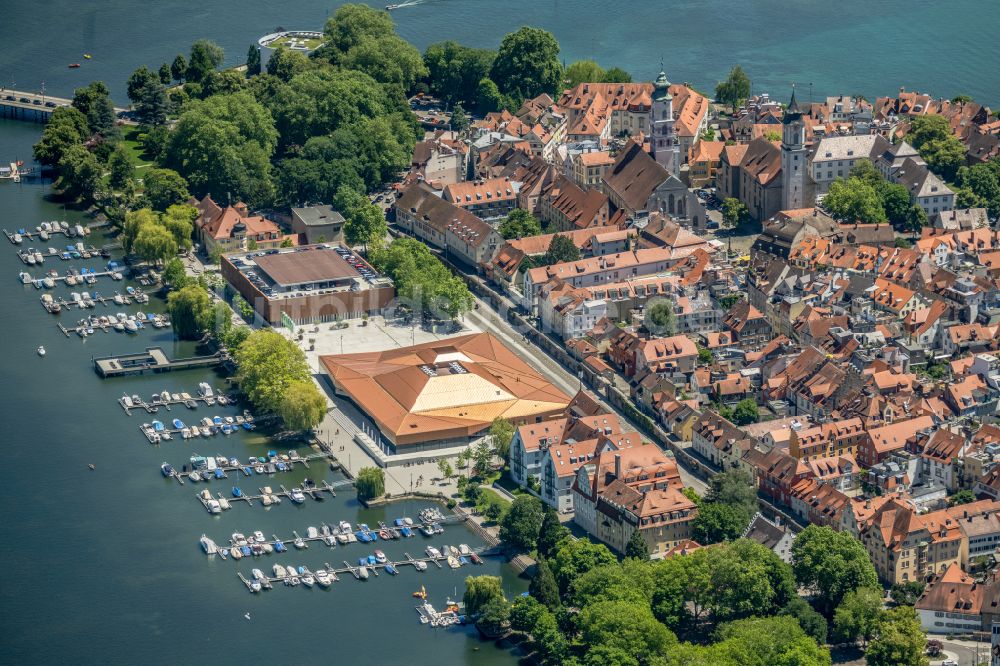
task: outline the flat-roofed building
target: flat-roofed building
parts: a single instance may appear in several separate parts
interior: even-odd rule
[[[305,236],[305,242],[309,244],[331,242],[338,242],[343,240],[343,229],[345,222],[343,216],[329,205],[324,204],[297,208],[291,208],[292,220],[291,224],[293,233]]]
[[[363,259],[350,249],[342,246],[321,244],[301,247],[265,250],[235,255],[224,255],[221,259],[221,272],[231,287],[252,305],[257,314],[272,325],[282,325],[285,315],[296,324],[330,321],[378,313],[394,299],[395,291],[392,281],[381,275]]]

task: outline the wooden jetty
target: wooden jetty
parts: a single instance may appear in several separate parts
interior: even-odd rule
[[[84,279],[90,276],[95,278],[106,277],[112,277],[117,274],[123,275],[120,270],[88,271],[85,273],[71,275],[75,279]],[[29,274],[30,283],[42,282],[46,277],[50,278],[53,282],[65,282],[70,275],[45,275],[39,278],[35,278]]]
[[[41,229],[30,230],[26,230],[22,233],[19,231],[13,233],[3,228],[3,232],[12,244],[18,244],[14,238],[16,233],[26,240],[32,241],[36,238],[40,238]],[[75,225],[65,229],[60,227],[57,229],[53,228],[46,231],[48,236],[62,235],[71,238],[77,238],[82,237],[77,233]],[[89,235],[90,231],[89,227],[82,227],[84,231],[84,236]]]
[[[311,575],[321,572],[329,574],[333,582],[339,582],[340,578],[337,574],[351,574],[355,580],[362,580],[360,573],[360,565],[353,565],[345,560],[342,567],[336,568],[327,563],[316,571],[306,570]],[[387,565],[392,565],[398,572],[402,566],[408,565],[415,566],[417,562],[433,562],[441,568],[435,558],[428,557],[424,558],[413,558],[408,556],[408,559],[404,561],[369,564],[363,565],[373,576],[378,577],[380,571],[384,571]],[[301,578],[302,574],[296,573],[292,576],[280,577],[265,574],[265,578],[259,579],[262,589],[273,589],[275,584],[291,585],[290,578]],[[249,591],[254,592],[250,580],[241,572],[237,570],[237,575]],[[478,554],[483,548],[472,549]],[[473,563],[470,563],[462,566],[468,566]]]
[[[81,329],[85,335],[90,335],[90,331],[96,332],[100,330],[106,333],[115,332],[123,332],[132,335],[144,330],[159,330],[170,327],[169,319],[164,321],[167,321],[166,325],[158,327],[147,321],[135,331],[117,331],[112,323],[104,324],[98,321],[91,320],[87,325],[82,324],[74,327],[66,327],[61,323],[57,323],[58,328],[63,332],[66,337],[70,337],[74,334],[80,335]]]
[[[317,501],[324,500],[323,493],[329,493],[332,497],[336,497],[336,492],[333,486],[324,480],[321,485],[309,488],[301,487],[294,487],[290,490],[279,484],[280,490],[265,494],[264,488],[258,488],[259,494],[248,495],[244,494],[238,497],[231,497],[225,498],[232,505],[239,502],[244,502],[249,506],[253,506],[255,502],[260,502],[264,506],[277,503],[275,499],[285,498],[297,504],[292,498],[293,491],[299,491],[305,496],[310,496]],[[212,513],[208,500],[199,493],[196,498],[208,512]],[[263,499],[267,497],[267,502]]]
[[[156,413],[159,407],[164,407],[170,412],[171,406],[184,405],[194,409],[202,403],[206,406],[213,406],[217,404],[221,406],[235,405],[237,401],[229,396],[214,388],[212,395],[192,395],[186,392],[171,394],[168,400],[162,399],[162,393],[153,395],[151,403],[144,401],[137,395],[130,396],[124,395],[117,401],[127,415],[131,416],[131,410],[143,410],[150,414]],[[244,412],[245,419],[248,413]],[[125,402],[127,397],[130,402]]]
[[[173,360],[169,359],[161,347],[153,347],[142,353],[94,358],[95,369],[102,378],[141,374],[147,371],[158,372],[164,372],[183,369],[212,367],[222,364],[228,359],[221,351],[209,356],[192,357]]]
[[[295,463],[300,463],[307,469],[311,469],[309,462],[328,458],[332,467],[340,467],[339,461],[330,453],[321,452],[308,454],[279,461],[286,465],[284,470],[277,467],[274,460],[264,463],[242,463],[236,467],[231,464],[216,466],[227,475],[232,472],[245,477],[250,477],[254,475],[261,476],[293,471]],[[190,471],[179,471],[175,468],[171,477],[176,479],[180,485],[184,485]],[[327,484],[334,490],[353,485],[354,481],[350,479]],[[201,481],[208,483],[215,479],[214,474],[209,478],[201,477]],[[264,468],[263,473],[255,470],[259,467]],[[200,476],[205,470],[190,470],[198,471]],[[252,473],[247,473],[247,468],[251,469]],[[310,494],[304,488],[303,493]]]

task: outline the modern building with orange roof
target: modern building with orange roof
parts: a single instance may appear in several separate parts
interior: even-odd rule
[[[387,351],[324,356],[319,359],[337,394],[352,401],[374,426],[376,445],[388,454],[422,451],[464,445],[484,434],[495,418],[505,418],[517,426],[562,417],[572,400],[489,333],[476,333]]]

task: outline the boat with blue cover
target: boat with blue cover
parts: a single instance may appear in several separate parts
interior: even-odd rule
[[[172,477],[176,473],[172,466],[165,462],[161,466],[161,471],[164,477]]]
[[[281,540],[276,540],[274,543],[274,548],[275,552],[286,552],[286,548]]]
[[[174,419],[173,421],[173,425],[175,429],[181,429],[185,428],[185,424],[179,419]]]
[[[232,488],[232,492],[233,496],[238,498],[243,496],[243,494],[241,490],[237,485]]]
[[[396,575],[398,574],[398,570],[390,563],[389,563],[385,565],[385,571],[391,575]]]

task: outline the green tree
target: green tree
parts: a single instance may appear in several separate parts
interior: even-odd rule
[[[910,207],[910,199],[908,189],[904,186],[890,183],[883,181],[879,190],[881,197],[885,218],[896,228],[901,228],[905,225],[906,217]]]
[[[448,479],[452,476],[454,471],[450,463],[447,459],[443,458],[439,458],[437,464],[439,470],[443,478]]]
[[[532,632],[541,616],[545,611],[545,607],[533,596],[518,596],[513,602],[510,613],[510,618],[511,628],[516,631],[527,634]]]
[[[823,205],[834,217],[851,222],[856,221],[866,224],[871,224],[883,221],[885,216],[881,201],[875,186],[854,177],[846,180],[837,180],[832,183],[826,196],[823,201]]]
[[[536,545],[536,549],[540,557],[547,558],[552,556],[561,540],[567,536],[569,532],[568,529],[561,524],[558,514],[554,508],[545,504],[544,513]]]
[[[722,626],[717,633],[720,641],[712,651],[715,657],[714,663],[726,666],[769,666],[773,665],[802,666],[830,666],[831,660],[829,652],[820,646],[802,630],[794,618],[786,616],[761,618],[750,618],[737,621]]]
[[[203,195],[211,192],[219,196],[226,192],[235,199],[245,201],[253,207],[269,201],[272,194],[269,160],[277,141],[273,118],[267,110],[250,97],[248,93],[242,92],[237,94],[214,96],[202,101],[192,101],[179,118],[166,147],[166,165],[183,175],[194,194]]]
[[[560,606],[559,590],[551,569],[545,559],[541,558],[536,563],[535,570],[529,585],[529,592],[533,598],[550,610],[554,610]]]
[[[116,118],[113,104],[110,98],[110,93],[104,82],[94,81],[87,86],[75,89],[72,106],[81,112],[87,119],[87,125],[90,133],[100,135],[105,138],[114,139],[120,134],[116,125]]]
[[[756,401],[752,398],[745,398],[738,403],[734,409],[733,414],[733,420],[738,425],[746,425],[752,423],[757,423],[759,420],[759,411]]]
[[[188,201],[191,196],[187,188],[187,184],[183,177],[175,171],[170,169],[148,169],[143,172],[143,179],[144,193],[155,210],[164,211],[171,205]]]
[[[741,103],[749,97],[751,90],[751,85],[749,77],[739,65],[735,65],[731,70],[726,80],[718,83],[715,90],[715,95],[717,100],[723,103],[731,106],[734,113],[739,105]]]
[[[289,384],[284,390],[279,413],[288,429],[299,431],[310,431],[319,425],[326,413],[327,404],[326,399],[315,383],[310,380],[299,380]]]
[[[355,482],[358,499],[362,501],[366,501],[380,497],[385,494],[384,471],[381,467],[364,467],[359,470]]]
[[[512,423],[508,420],[498,416],[491,424],[489,431],[490,444],[497,457],[506,460],[509,454],[509,450],[515,433],[515,429]]]
[[[179,247],[173,235],[164,226],[157,224],[149,224],[141,227],[138,232],[132,245],[133,252],[144,260],[152,262],[160,262],[176,256]]]
[[[488,77],[484,77],[478,82],[474,100],[474,106],[479,113],[484,114],[500,110],[505,108],[509,109],[516,108],[515,101],[502,93],[496,83]]]
[[[224,53],[223,49],[210,40],[201,39],[194,42],[192,46],[185,77],[188,82],[201,83],[224,62]]]
[[[132,158],[121,144],[118,144],[112,152],[108,163],[110,172],[109,183],[116,190],[121,190],[125,188],[127,184],[131,182],[134,172],[134,164]]]
[[[532,98],[542,93],[556,94],[562,75],[562,68],[559,61],[559,44],[551,33],[537,28],[523,27],[516,32],[507,34],[503,39],[491,68],[489,77],[504,94],[514,97],[519,103],[525,99]]]
[[[852,643],[860,639],[864,647],[873,636],[884,611],[880,592],[870,588],[860,588],[846,593],[834,614],[834,631],[839,640]]]
[[[486,637],[499,638],[509,633],[510,627],[510,616],[511,606],[504,598],[493,598],[481,608],[476,621],[476,626]]]
[[[401,299],[426,312],[453,317],[472,308],[473,298],[464,282],[449,271],[425,244],[410,238],[395,239],[386,249],[373,253],[372,262],[395,282],[397,294]],[[492,457],[488,442],[483,443],[486,453]]]
[[[676,334],[676,319],[673,302],[666,299],[657,299],[651,305],[647,305],[645,312],[644,323],[647,329],[653,334],[658,337],[669,337]]]
[[[187,275],[183,262],[178,257],[173,257],[166,263],[162,273],[163,281],[176,290],[188,285],[190,279]]]
[[[827,643],[828,624],[823,615],[815,611],[809,603],[800,597],[794,596],[781,611],[781,615],[788,615],[794,617],[804,631],[820,645]]]
[[[282,46],[275,50],[269,59],[267,65],[267,73],[286,83],[292,80],[295,76],[311,69],[313,65],[308,56],[298,51],[294,51]]]
[[[502,588],[502,581],[499,576],[481,575],[483,576],[468,576],[465,581],[466,587],[463,598],[466,613],[473,615],[477,614],[482,608],[495,599],[505,601]]]
[[[869,666],[928,666],[929,660],[924,653],[926,637],[916,613],[912,607],[903,606],[887,611],[883,616],[876,630],[876,636],[866,652],[866,661]]]
[[[173,80],[179,82],[183,81],[186,75],[188,66],[186,58],[183,54],[178,54],[171,64],[170,69]]]
[[[581,636],[584,643],[592,647],[600,645],[621,650],[644,664],[650,663],[653,658],[665,653],[677,643],[677,637],[666,627],[657,621],[648,607],[642,606],[620,601],[603,601],[591,605],[581,610],[579,621]]]
[[[566,88],[574,88],[581,83],[593,83],[602,82],[606,74],[605,70],[597,63],[592,60],[581,60],[570,64],[565,70],[563,83]]]
[[[476,49],[464,46],[452,41],[447,41],[428,45],[423,57],[428,74],[428,80],[431,92],[452,104],[459,103],[473,107],[476,103],[476,96],[480,81],[488,77],[495,55],[494,51],[487,49]]]
[[[247,56],[246,69],[247,76],[254,76],[261,73],[261,58],[260,51],[257,45],[250,45]]]
[[[530,551],[536,547],[543,517],[542,504],[536,497],[523,495],[516,498],[501,522],[499,536],[502,541],[524,551]]]
[[[211,310],[211,301],[207,292],[201,287],[197,285],[191,285],[172,291],[168,296],[167,307],[175,334],[182,339],[197,339],[205,329]]]
[[[796,537],[792,547],[793,569],[797,582],[801,586],[815,591],[821,608],[831,614],[848,592],[862,588],[878,589],[878,578],[867,552],[861,542],[846,532],[837,532],[828,527],[810,525]]]
[[[975,495],[971,490],[963,489],[950,496],[948,499],[948,505],[953,506],[970,503],[975,501]]]
[[[627,560],[622,564],[604,565],[589,570],[579,576],[572,584],[568,596],[569,603],[573,606],[581,608],[600,601],[625,601],[642,605],[649,605],[653,595],[654,579],[653,567],[647,558]]]
[[[372,204],[366,204],[349,211],[346,217],[344,228],[345,240],[351,245],[363,244],[366,257],[369,252],[369,247],[376,248],[381,247],[388,232],[387,224],[382,210],[379,206]]]
[[[745,220],[749,217],[749,208],[738,199],[727,196],[722,203],[723,225],[730,228],[735,227]]]
[[[366,41],[394,34],[394,25],[389,13],[361,4],[348,3],[339,7],[327,21],[324,27],[326,42],[323,48],[317,51],[317,56],[325,57],[336,63],[340,57],[354,47]]]
[[[782,140],[782,136],[780,132],[776,130],[766,130],[763,135],[764,139],[770,142],[777,142]]]
[[[576,261],[581,258],[580,250],[575,244],[569,236],[558,234],[553,236],[544,259],[546,265]]]
[[[81,144],[77,144],[67,148],[59,163],[59,178],[58,185],[63,191],[65,195],[75,200],[91,201],[100,184],[103,170],[94,154]]]
[[[53,112],[44,128],[40,139],[33,147],[34,158],[42,164],[49,166],[55,166],[59,164],[63,156],[70,147],[84,142],[90,135],[86,117],[77,109],[73,107],[58,107]]]
[[[488,438],[483,437],[472,449],[473,468],[476,474],[483,477],[492,468],[492,464],[494,457],[494,452],[489,443]]]
[[[198,211],[195,207],[185,204],[172,204],[165,212],[160,214],[160,223],[171,233],[179,250],[187,250],[191,248],[195,221],[198,215]]]
[[[532,632],[533,639],[543,666],[562,666],[566,664],[570,646],[565,636],[559,629],[555,615],[551,612],[545,611],[540,615]]]
[[[165,86],[170,85],[173,79],[170,66],[168,63],[162,63],[158,71],[158,77],[161,84]]]
[[[628,83],[632,82],[632,78],[630,74],[622,68],[617,67],[613,67],[606,71],[602,80],[604,83]]]
[[[133,104],[137,104],[139,100],[139,92],[146,87],[152,85],[161,85],[158,74],[151,71],[143,64],[131,74],[127,80],[126,89],[127,95],[129,99]]]
[[[487,506],[484,512],[484,516],[490,521],[496,524],[502,519],[504,512],[504,506],[499,502],[490,502]]]
[[[952,134],[948,120],[943,116],[934,114],[913,117],[910,121],[911,128],[906,138],[920,154],[930,169],[947,181],[952,181],[965,160],[965,146]]]
[[[158,77],[154,77],[137,90],[135,100],[133,101],[136,117],[140,124],[147,127],[161,126],[166,123],[167,117],[171,110],[171,103],[165,87]]]
[[[560,592],[566,593],[574,581],[583,573],[599,566],[617,563],[617,559],[604,544],[595,544],[585,539],[566,539],[559,545],[554,556],[549,563],[555,576]]]
[[[914,234],[919,233],[922,228],[928,224],[928,218],[926,212],[919,206],[915,204],[908,209],[904,225],[905,229]]]
[[[457,103],[452,112],[450,127],[454,132],[463,133],[470,127],[470,119],[461,103]]]
[[[499,225],[498,230],[502,237],[506,239],[519,238],[541,235],[541,226],[538,220],[528,210],[517,208],[510,213]]]
[[[649,548],[642,536],[639,530],[634,530],[626,546],[624,554],[626,558],[632,558],[642,560],[648,560],[650,555]]]
[[[427,70],[420,52],[406,41],[393,34],[367,39],[348,50],[340,59],[340,65],[345,68],[364,72],[380,83],[390,86],[396,86],[403,91],[411,91],[416,82],[427,76]]]
[[[291,383],[310,379],[311,374],[303,352],[295,343],[275,331],[266,329],[253,332],[247,340],[236,350],[235,357],[239,369],[236,378],[241,388],[258,410],[264,413],[280,413],[286,389]]]
[[[712,351],[708,349],[699,345],[698,348],[698,360],[699,364],[704,365],[710,365],[713,361],[713,356]]]

